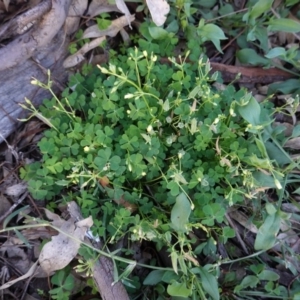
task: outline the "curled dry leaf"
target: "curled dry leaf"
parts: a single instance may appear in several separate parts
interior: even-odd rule
[[[5,7],[6,11],[8,11],[10,0],[3,0],[3,3]]]
[[[81,62],[85,59],[84,54],[93,49],[99,46],[106,38],[104,37],[100,37],[86,44],[79,50],[74,54],[66,58],[63,64],[63,67],[66,68],[70,68],[75,66]]]
[[[289,123],[285,122],[274,122],[273,125],[274,129],[275,128],[279,126],[283,126],[285,127],[284,134],[286,137],[290,137],[292,134],[293,130],[295,126]]]
[[[296,150],[300,149],[300,138],[298,137],[296,138],[291,139],[284,144],[284,147],[294,149],[298,149]]]
[[[12,205],[8,199],[2,194],[0,192],[0,216],[4,215],[10,208]]]
[[[108,1],[102,0],[92,0],[92,1],[89,5],[88,11],[87,14],[88,16],[93,17],[98,15],[102,13],[114,12],[119,12],[119,10],[116,5],[111,5],[106,2]]]
[[[125,0],[115,0],[116,5],[119,10],[124,14],[130,28],[131,28],[131,15],[124,1]]]
[[[37,268],[37,262],[33,264],[30,268],[27,273],[22,276],[21,276],[14,280],[10,281],[6,283],[1,286],[0,285],[0,290],[6,289],[13,285],[14,284],[22,280],[26,280],[24,279],[31,277],[35,272]]]
[[[69,9],[68,16],[66,19],[65,26],[65,30],[68,35],[69,35],[77,31],[78,29],[81,18],[87,8],[88,2],[87,0],[74,0],[71,4]]]
[[[19,183],[6,188],[4,193],[10,196],[18,197],[24,193],[26,190],[27,192],[27,184],[24,182],[20,183]]]
[[[158,26],[159,26],[163,25],[166,20],[166,16],[169,12],[170,11],[170,7],[166,0],[146,0],[147,5],[151,14],[153,22]]]
[[[59,228],[61,232],[57,236],[53,236],[51,241],[46,244],[42,249],[41,254],[40,252],[39,262],[42,268],[46,273],[51,274],[53,271],[61,269],[68,265],[77,254],[78,250],[80,246],[80,241],[83,241],[86,231],[92,226],[93,222],[91,217],[85,219],[78,222],[71,218],[67,221],[61,219],[55,214],[51,213],[52,217],[55,219],[53,224],[58,224],[62,225]],[[47,211],[48,217],[50,215]]]
[[[229,214],[229,216],[243,226],[248,230],[255,234],[257,234],[258,230],[258,228],[250,221],[248,217],[241,212],[236,209],[232,208],[231,207]]]
[[[82,39],[91,38],[95,38],[99,37],[108,36],[112,37],[116,36],[121,29],[126,26],[127,26],[128,21],[126,17],[122,15],[122,17],[112,21],[111,25],[106,29],[104,30],[100,30],[98,26],[99,25],[95,25],[91,26],[85,30],[83,34]],[[130,15],[129,21],[131,22],[135,19],[134,15]]]

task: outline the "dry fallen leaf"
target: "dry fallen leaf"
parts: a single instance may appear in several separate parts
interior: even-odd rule
[[[105,37],[100,37],[96,39],[88,43],[87,43],[79,50],[74,54],[66,58],[64,62],[63,63],[63,67],[66,68],[70,68],[75,66],[81,62],[85,59],[84,54],[93,49],[99,46],[105,39]]]
[[[27,191],[27,183],[23,182],[20,183],[16,184],[15,184],[6,188],[4,192],[6,195],[10,196],[19,197],[21,195],[26,191]]]
[[[8,199],[2,194],[0,192],[0,216],[4,215],[10,208],[12,205]]]
[[[92,0],[88,8],[87,15],[91,17],[94,17],[102,13],[106,13],[116,11],[114,12],[119,12],[119,10],[116,5],[111,5],[106,2],[108,1],[102,0]]]
[[[10,0],[3,0],[3,3],[5,7],[6,11],[8,11]]]
[[[6,289],[19,281],[23,280],[32,276],[35,272],[37,268],[37,262],[33,264],[30,268],[27,273],[22,276],[21,276],[14,280],[10,281],[6,283],[1,286],[0,285],[0,290]]]
[[[166,16],[169,12],[170,11],[170,7],[166,0],[146,0],[147,5],[151,14],[153,22],[158,26],[159,26],[163,25],[166,20]]]
[[[69,35],[70,35],[78,30],[79,24],[82,17],[82,16],[87,8],[88,2],[87,0],[74,0],[70,6],[67,19],[66,18],[65,27],[65,32]]]
[[[42,249],[41,254],[40,252],[39,262],[42,268],[46,273],[51,274],[53,271],[61,269],[68,265],[77,254],[80,244],[79,240],[83,242],[86,231],[92,226],[93,222],[91,217],[85,219],[78,222],[72,218],[67,221],[61,219],[55,214],[51,213],[54,220],[53,224],[61,224],[59,228],[61,232],[57,236],[53,236],[51,241],[46,244]]]
[[[300,138],[299,137],[291,139],[284,144],[284,147],[287,147],[293,149],[300,149]]]
[[[121,17],[112,21],[111,25],[107,28],[103,30],[98,29],[100,28],[96,25],[91,26],[85,30],[83,34],[82,39],[93,38],[107,36],[113,37],[116,36],[119,31],[124,27],[128,25],[128,19],[124,16]],[[131,22],[135,19],[134,15],[130,15],[129,17],[129,21]]]
[[[124,14],[127,20],[129,26],[131,29],[131,15],[124,1],[125,0],[115,0],[116,5],[119,10]]]
[[[230,208],[229,216],[243,226],[248,230],[253,233],[257,234],[258,230],[256,226],[252,223],[246,215],[236,209],[232,208],[231,210]]]

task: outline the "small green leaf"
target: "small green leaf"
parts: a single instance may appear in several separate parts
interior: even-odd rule
[[[282,18],[280,19],[273,19],[269,21],[268,31],[279,31],[291,33],[296,33],[300,31],[300,23],[292,19],[286,18]]]
[[[114,284],[120,280],[126,279],[132,272],[133,270],[136,266],[136,262],[132,262],[134,263],[129,263],[125,269],[122,273],[122,274],[119,275],[115,277],[114,275],[114,280],[116,280],[112,283]]]
[[[254,97],[251,97],[251,98],[247,104],[242,106],[239,105],[238,107],[238,111],[243,118],[249,123],[254,126],[259,125],[260,125],[260,116],[261,110],[260,106],[257,101]]]
[[[268,141],[264,143],[269,157],[269,159],[274,160],[278,163],[279,166],[281,166],[289,164],[291,161],[288,154],[281,148],[281,149],[278,147],[273,143],[269,141]]]
[[[184,257],[183,256],[179,256],[178,259],[179,264],[180,268],[183,273],[183,274],[187,275],[187,268]]]
[[[172,180],[173,181],[169,181],[167,185],[167,188],[170,189],[171,194],[172,196],[176,196],[179,195],[179,187],[177,182],[176,184],[176,182]]]
[[[256,19],[260,16],[267,11],[269,11],[273,3],[273,0],[259,0],[259,1],[255,3],[255,4],[250,10],[250,11],[243,16],[243,20],[248,21],[248,20],[252,20],[252,21]]]
[[[257,66],[261,65],[264,66],[269,64],[269,60],[257,54],[257,53],[255,50],[248,48],[240,50],[239,50],[236,55],[241,64],[248,64],[252,65]]]
[[[265,144],[261,139],[255,138],[255,142],[262,156],[263,157],[267,157],[267,152],[265,146]]]
[[[199,0],[198,3],[198,5],[206,8],[211,8],[216,4],[217,0],[209,0],[211,1],[203,0]]]
[[[227,226],[223,227],[223,233],[224,243],[226,243],[228,238],[232,238],[235,237],[235,231],[234,229]]]
[[[268,270],[263,270],[259,275],[258,273],[258,278],[261,280],[273,281],[277,281],[280,277],[278,274],[272,271]]]
[[[168,285],[167,291],[170,296],[185,297],[187,297],[191,294],[192,290],[187,288],[185,283],[180,283],[175,281],[170,285]]]
[[[236,286],[236,289],[235,287],[234,292],[239,292],[241,290],[248,288],[248,287],[255,288],[259,282],[259,281],[258,277],[253,275],[248,275],[250,276],[246,276],[242,281],[240,285]]]
[[[186,226],[188,223],[189,218],[191,211],[191,205],[189,201],[184,193],[182,193],[176,198],[176,202],[172,209],[171,213],[171,217],[172,227],[178,232],[182,232],[183,234],[187,230]]]
[[[178,274],[178,256],[176,251],[172,251],[170,256],[171,258],[172,266],[175,273]]]
[[[268,95],[273,94],[277,93],[275,92],[280,92],[283,94],[290,94],[299,91],[300,80],[298,79],[289,79],[279,83],[274,83],[270,85],[268,91]]]
[[[205,291],[215,300],[219,300],[220,298],[220,296],[218,288],[218,283],[216,277],[209,273],[206,269],[198,267],[200,268],[198,270],[201,277],[201,283]]]
[[[29,180],[28,185],[29,192],[31,193],[34,198],[39,200],[44,199],[45,199],[46,195],[47,195],[48,191],[43,189],[42,186],[43,186],[43,182],[39,180]]]
[[[161,282],[163,276],[165,272],[164,270],[154,270],[150,272],[144,280],[143,283],[145,285],[155,285]]]
[[[257,234],[254,246],[255,250],[267,250],[273,247],[276,242],[276,238],[278,233],[280,229],[281,219],[278,213],[278,211],[276,214],[268,215],[264,222],[259,229],[258,233]]]
[[[168,32],[164,29],[160,27],[149,27],[149,32],[152,38],[155,39],[163,39],[167,37],[168,36]]]
[[[277,211],[277,210],[273,204],[269,203],[267,203],[266,206],[266,210],[269,215],[272,215],[276,213]]]
[[[164,275],[163,273],[162,281],[166,283],[170,283],[174,281],[178,280],[179,276],[172,270],[173,271],[165,271]]]
[[[254,171],[252,175],[256,182],[256,185],[259,186],[263,187],[276,188],[276,186],[274,182],[274,178],[271,174],[267,174],[259,171]]]
[[[285,48],[281,47],[276,47],[272,49],[265,55],[265,57],[270,59],[275,58],[279,56],[283,56],[287,53],[286,52]]]
[[[69,274],[65,279],[63,286],[63,288],[70,291],[73,290],[74,286],[74,278],[72,274]]]
[[[207,24],[203,26],[199,26],[198,30],[197,31],[198,35],[204,40],[202,41],[211,41],[215,46],[220,53],[223,53],[220,46],[220,40],[224,40],[227,39],[222,29],[216,25],[212,24]]]
[[[173,79],[176,81],[181,81],[184,75],[182,71],[176,71],[178,72],[174,72],[172,76],[172,80]]]

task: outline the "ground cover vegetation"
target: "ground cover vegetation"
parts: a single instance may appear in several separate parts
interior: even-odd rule
[[[25,107],[50,127],[38,143],[41,159],[20,169],[20,177],[28,183],[28,189],[35,200],[46,200],[48,210],[56,211],[59,205],[76,200],[84,217],[92,216],[94,224],[91,229],[94,236],[99,236],[114,263],[115,281],[122,280],[131,299],[296,299],[300,296],[298,229],[299,216],[295,210],[299,207],[297,200],[299,182],[297,150],[296,144],[300,135],[300,127],[296,121],[287,129],[288,122],[277,122],[278,116],[296,120],[299,103],[298,95],[299,81],[297,77],[299,64],[299,50],[296,44],[286,47],[288,37],[298,39],[299,22],[289,17],[300,1],[249,1],[238,11],[232,2],[218,1],[175,1],[169,1],[170,11],[166,23],[159,27],[149,20],[143,22],[133,37],[133,45],[109,50],[109,63],[95,67],[88,65],[71,77],[68,88],[59,96],[54,95],[36,110],[28,99]],[[237,46],[236,56],[241,63],[268,68],[275,66],[295,77],[279,83],[272,83],[262,101],[257,102],[252,91],[238,84],[239,76],[227,85],[219,72],[213,72],[210,61],[213,56],[220,57],[228,45],[229,40]],[[69,266],[52,276],[53,288],[50,292],[53,299],[69,299],[74,285],[72,270]],[[84,243],[79,252],[81,258],[76,269],[90,273],[89,261],[99,255]],[[268,35],[286,33],[283,45],[272,43]],[[50,73],[47,84],[35,79],[31,82],[51,91]],[[274,94],[287,95],[281,106],[274,102]],[[101,26],[109,26],[108,15],[103,16]],[[143,12],[146,8],[142,3],[136,10]]]

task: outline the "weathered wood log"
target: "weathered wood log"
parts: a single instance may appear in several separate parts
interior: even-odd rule
[[[114,267],[113,263],[111,259],[105,256],[101,255],[99,259],[94,263],[93,268],[93,275],[92,275],[97,287],[102,299],[105,300],[129,300],[129,297],[125,288],[121,281],[115,282],[114,284]],[[68,210],[72,218],[76,220],[83,220],[79,206],[72,200],[68,205]],[[95,240],[91,242],[89,241],[86,242],[99,249],[103,247],[102,242],[98,241],[97,243]]]
[[[51,77],[54,81],[53,88],[54,92],[59,92],[59,84],[63,84],[67,79],[67,75],[65,70],[62,66],[63,60],[65,58],[67,50],[67,44],[66,42],[59,48],[54,38],[52,46],[50,44],[48,49],[39,53],[38,57],[41,57],[38,64],[34,59],[28,59],[14,67],[7,70],[0,71],[0,134],[0,141],[2,141],[4,137],[8,137],[21,123],[18,119],[27,117],[29,112],[20,107],[19,103],[24,103],[25,97],[32,101],[32,103],[36,106],[40,105],[44,99],[50,97],[50,93],[37,86],[32,85],[31,82],[32,78],[36,78],[42,82],[47,82],[47,69],[51,69]]]
[[[24,117],[28,112],[24,111],[18,104],[24,102],[25,97],[31,100],[34,105],[40,105],[43,99],[49,97],[47,92],[36,86],[31,85],[31,81],[33,77],[43,82],[47,82],[47,69],[50,69],[54,80],[57,84],[53,86],[54,91],[58,91],[58,86],[66,81],[67,77],[66,70],[62,67],[62,63],[67,54],[68,37],[64,33],[63,26],[67,17],[70,5],[72,0],[45,0],[36,8],[31,10],[32,14],[27,11],[25,16],[21,22],[9,22],[9,24],[4,24],[0,30],[0,39],[7,39],[7,34],[14,37],[11,41],[4,45],[0,50],[0,138],[0,142],[12,133],[20,123],[17,119]],[[22,33],[14,36],[11,28],[15,29],[16,33]],[[27,24],[24,20],[28,20]]]

